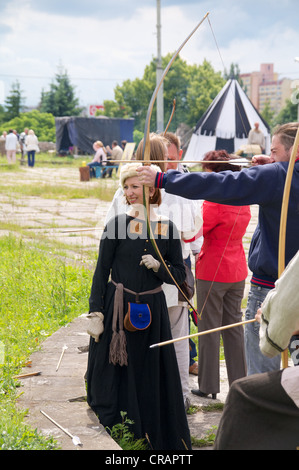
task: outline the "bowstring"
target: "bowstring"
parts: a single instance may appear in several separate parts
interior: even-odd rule
[[[221,60],[224,72],[226,71],[226,69],[221,53],[216,37],[209,17],[208,16],[208,21],[211,31],[212,35],[214,39],[215,43],[220,59]],[[243,120],[242,115],[239,108],[238,103],[235,103],[240,119],[241,120],[245,135],[246,135],[246,129],[245,124]],[[230,92],[233,93],[231,87],[230,88]]]
[[[233,226],[231,230],[225,246],[218,264],[212,281],[211,282],[209,289],[202,307],[200,313],[197,312],[198,318],[200,320],[201,320],[203,311],[205,307],[211,292],[213,286],[219,269],[221,264],[226,250],[234,229],[239,215],[241,210],[241,207],[240,207],[237,215],[234,222]]]
[[[200,321],[201,320],[203,312],[209,297],[211,293],[211,291],[215,282],[216,277],[223,259],[227,247],[232,235],[240,213],[241,209],[241,207],[240,207],[235,219],[234,223],[229,235],[225,246],[223,252],[221,256],[218,264],[212,281],[202,307],[199,314],[196,310],[197,317]],[[213,36],[219,56],[223,66],[224,72],[225,70],[225,66],[217,40],[209,17],[208,18],[208,22],[210,26],[211,32]],[[243,128],[246,133],[246,130],[244,122],[239,108],[237,102],[236,105],[243,127]],[[231,89],[230,87],[230,92],[233,93]]]

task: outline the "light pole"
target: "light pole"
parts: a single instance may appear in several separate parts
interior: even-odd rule
[[[299,123],[299,101],[297,104],[297,120]],[[295,62],[299,62],[299,57],[296,57],[294,58]]]

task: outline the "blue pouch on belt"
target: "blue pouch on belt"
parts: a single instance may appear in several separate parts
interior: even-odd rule
[[[150,326],[152,318],[150,309],[148,304],[136,303],[128,302],[128,310],[125,316],[124,321],[124,327],[129,331],[133,331],[144,330]]]

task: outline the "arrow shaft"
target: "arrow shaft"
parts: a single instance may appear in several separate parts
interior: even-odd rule
[[[240,165],[245,164],[249,164],[252,162],[248,161],[249,162],[243,161],[239,161],[232,159],[233,160],[221,161],[212,161],[192,160],[171,160],[172,163],[179,163],[186,164],[184,163],[205,164],[216,163],[223,164],[235,164]],[[150,160],[142,160],[143,163],[148,164],[164,163],[168,161],[166,160],[154,160],[156,161]],[[114,163],[136,163],[136,160],[113,160]]]
[[[41,413],[55,425],[71,438],[73,439],[74,437],[68,430],[64,428],[52,418],[44,412],[45,411],[40,410]]]
[[[150,348],[154,348],[162,346],[167,345],[183,340],[208,334],[218,332],[227,329],[247,324],[252,323],[256,321],[255,319],[251,319],[246,321],[234,323],[234,324],[227,325],[220,327],[212,329],[189,335],[158,343],[151,345]]]

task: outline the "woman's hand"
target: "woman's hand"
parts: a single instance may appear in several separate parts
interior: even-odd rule
[[[102,333],[103,333],[104,329],[104,315],[100,312],[93,312],[89,314],[88,313],[87,318],[89,322],[87,330],[87,333],[95,339],[95,342],[99,342],[99,338]]]
[[[143,255],[141,260],[140,265],[145,265],[147,269],[153,269],[154,272],[158,272],[160,266],[160,262],[157,260],[151,255]]]

